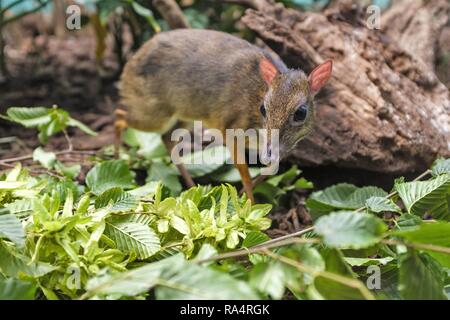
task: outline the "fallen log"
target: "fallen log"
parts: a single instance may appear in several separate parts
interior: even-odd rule
[[[335,165],[341,167],[356,168],[379,172],[402,173],[421,170],[429,166],[437,156],[450,156],[450,92],[439,80],[430,66],[404,49],[397,40],[390,37],[383,31],[366,28],[366,10],[348,1],[339,1],[336,5],[330,6],[322,13],[301,12],[268,2],[259,10],[248,9],[242,20],[246,26],[252,30],[292,68],[300,68],[307,72],[326,59],[334,59],[333,79],[316,101],[318,114],[314,132],[306,139],[300,143],[290,159],[303,165]]]

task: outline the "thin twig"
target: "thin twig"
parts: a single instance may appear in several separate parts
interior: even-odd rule
[[[72,152],[73,150],[73,145],[71,139],[68,134],[66,129],[62,130],[63,133],[68,145],[68,147],[67,151]]]
[[[320,239],[316,239],[312,238],[308,239],[298,238],[291,238],[283,241],[279,241],[275,243],[267,244],[263,244],[246,249],[242,249],[217,255],[212,257],[200,260],[194,261],[199,264],[207,262],[215,261],[244,256],[255,253],[259,253],[265,250],[293,244],[305,244],[309,243],[314,244],[322,242]]]
[[[431,244],[412,243],[408,243],[395,240],[385,239],[387,240],[382,240],[381,243],[388,245],[403,245],[410,248],[423,250],[427,250],[446,254],[450,254],[450,248]]]
[[[320,271],[316,270],[297,261],[281,255],[276,254],[267,249],[263,249],[263,253],[272,258],[286,264],[296,268],[301,272],[310,274],[314,277],[322,277],[336,282],[355,289],[359,290],[366,300],[375,300],[374,296],[370,292],[364,285],[363,283],[357,280],[350,278],[337,274],[326,271]]]
[[[71,150],[67,149],[67,150],[53,152],[56,156],[61,155],[72,154],[91,155],[95,155],[97,151],[83,150]],[[20,156],[6,159],[0,160],[0,164],[10,163],[13,162],[17,162],[31,159],[33,158],[33,154],[27,154],[29,155]]]

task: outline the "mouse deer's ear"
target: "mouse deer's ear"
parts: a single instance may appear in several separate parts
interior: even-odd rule
[[[260,61],[259,65],[259,69],[262,77],[267,84],[270,85],[276,76],[278,72],[278,71],[274,65],[267,59],[263,57]]]
[[[328,60],[315,68],[310,74],[308,78],[310,88],[312,95],[313,95],[317,94],[320,90],[327,82],[330,79],[332,71],[332,64],[333,64],[331,60]]]

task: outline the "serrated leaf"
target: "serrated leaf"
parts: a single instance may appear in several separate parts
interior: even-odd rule
[[[182,186],[179,180],[178,171],[174,168],[167,165],[161,162],[153,162],[148,172],[148,175],[146,181],[149,182],[156,181],[161,183],[172,191],[172,194],[176,195],[180,193],[182,189]]]
[[[54,152],[47,152],[41,147],[39,147],[34,150],[33,155],[33,160],[38,162],[44,167],[48,169],[52,169],[54,166],[57,160],[56,156]]]
[[[204,176],[215,171],[222,166],[228,161],[230,157],[230,153],[228,149],[224,146],[214,146],[216,147],[211,147],[204,150],[200,150],[189,154],[182,157],[181,160],[193,178],[198,177]]]
[[[325,244],[331,247],[344,248],[351,248],[356,249],[368,247],[378,242],[382,237],[387,228],[381,219],[371,215],[363,213],[358,213],[345,211],[343,212],[335,212],[319,218],[315,224],[315,232],[323,237]]]
[[[444,275],[442,271],[435,261],[429,256],[413,251],[409,251],[405,256],[400,259],[399,280],[399,291],[404,299],[425,300],[448,300],[444,292]]]
[[[85,133],[92,136],[96,136],[98,134],[81,122],[73,118],[69,117],[67,125],[68,124],[69,126],[76,127]]]
[[[134,252],[139,259],[145,259],[151,256],[160,250],[160,240],[156,234],[148,225],[135,222],[129,222],[124,219],[112,219],[107,222],[106,229],[106,233],[111,239],[115,241],[117,248],[127,253]]]
[[[38,127],[36,126],[48,124],[51,120],[50,114],[51,110],[50,108],[40,107],[31,108],[21,107],[12,107],[7,110],[7,114],[9,119],[22,125],[29,128]]]
[[[409,213],[422,216],[426,213],[430,213],[435,219],[444,219],[446,220],[450,218],[450,174],[442,174],[434,179],[427,181],[418,181],[405,183],[401,183],[394,185],[405,206]]]
[[[378,258],[360,258],[348,257],[344,257],[344,259],[349,265],[358,267],[362,266],[379,265],[385,265],[394,260],[394,258],[392,257]]]
[[[403,238],[413,243],[430,244],[447,247],[450,247],[450,223],[444,222],[437,222],[433,223],[422,223],[421,225],[409,230],[402,230],[393,232],[393,235]]]
[[[33,300],[35,296],[36,290],[36,285],[32,283],[16,279],[11,278],[3,279],[0,278],[0,300]]]
[[[27,199],[21,199],[5,205],[5,209],[6,207],[10,212],[10,213],[15,215],[20,218],[22,218],[28,216],[33,212],[32,209],[32,202]]]
[[[8,209],[0,209],[0,238],[6,238],[17,244],[19,246],[23,246],[25,242],[25,233],[23,229],[22,224],[18,218],[14,215],[10,213]]]
[[[371,211],[376,213],[385,212],[401,212],[401,209],[391,200],[384,197],[372,197],[366,200],[366,207]]]
[[[250,231],[246,236],[242,244],[243,249],[244,248],[249,248],[263,243],[271,239],[267,236],[265,233],[258,231]]]
[[[245,283],[237,280],[225,273],[204,267],[198,265],[192,262],[186,261],[182,255],[178,254],[169,258],[137,268],[131,271],[119,274],[113,277],[106,277],[102,282],[97,279],[88,283],[88,292],[89,296],[96,295],[114,294],[128,296],[133,296],[147,291],[156,285],[156,298],[165,300],[172,299],[178,300],[183,299],[257,299],[258,297],[250,287]]]
[[[362,293],[361,288],[355,288],[322,276],[314,277],[314,286],[323,298],[331,300],[365,300],[367,297]],[[331,273],[346,277],[350,280],[355,281],[355,276],[350,266],[346,263],[340,250],[325,248],[321,251],[326,266],[325,270]],[[361,282],[362,289],[365,285]]]
[[[135,210],[139,203],[137,198],[133,196],[129,193],[124,191],[121,187],[115,187],[113,188],[109,189],[104,192],[96,199],[95,204],[95,208],[102,208],[111,205],[110,212],[123,212]]]
[[[137,154],[147,159],[151,159],[163,157],[167,155],[167,151],[165,147],[160,134],[152,132],[145,132],[130,128],[126,130],[124,136],[124,140],[129,146],[139,147]]]
[[[120,187],[123,189],[132,188],[134,185],[134,181],[133,176],[124,160],[112,160],[100,163],[94,166],[88,173],[86,177],[86,184],[94,194],[99,195],[109,189],[116,187]]]
[[[322,215],[338,210],[358,209],[365,206],[366,200],[372,197],[384,197],[388,194],[383,190],[379,188],[371,186],[360,188],[350,184],[343,183],[329,187],[321,191],[314,192],[308,199],[306,203],[314,219]]]
[[[0,245],[0,269],[3,274],[10,277],[18,278],[22,275],[26,275],[31,276],[37,278],[42,276],[56,269],[57,267],[52,266],[49,264],[41,262],[30,263],[30,258],[23,256],[19,254],[13,254],[7,250],[4,246]]]
[[[438,176],[444,174],[450,173],[450,159],[445,159],[441,158],[436,160],[432,168],[432,172],[433,176]]]
[[[272,262],[274,261],[269,262],[256,264],[250,274],[250,278],[249,282],[253,287],[275,299],[280,299],[283,297],[285,290],[285,283],[286,279],[285,272],[285,266],[278,262]]]
[[[258,299],[257,295],[247,283],[237,280],[230,275],[219,271],[200,266],[191,262],[186,261],[175,268],[165,271],[162,275],[162,281],[158,281],[160,285],[156,288],[156,295],[157,299],[166,300],[189,300],[193,299],[222,300],[251,300]]]

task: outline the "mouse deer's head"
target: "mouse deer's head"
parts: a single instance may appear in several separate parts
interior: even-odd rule
[[[268,87],[263,103],[260,107],[261,116],[263,117],[264,127],[268,132],[268,152],[271,153],[273,146],[270,140],[272,129],[279,129],[279,152],[277,152],[276,157],[281,158],[294,148],[296,144],[310,132],[313,122],[315,113],[313,101],[314,97],[327,82],[330,79],[332,70],[332,61],[329,60],[316,67],[307,77],[303,71],[289,69],[281,73],[269,60],[263,58],[260,62],[259,67],[261,75]]]

